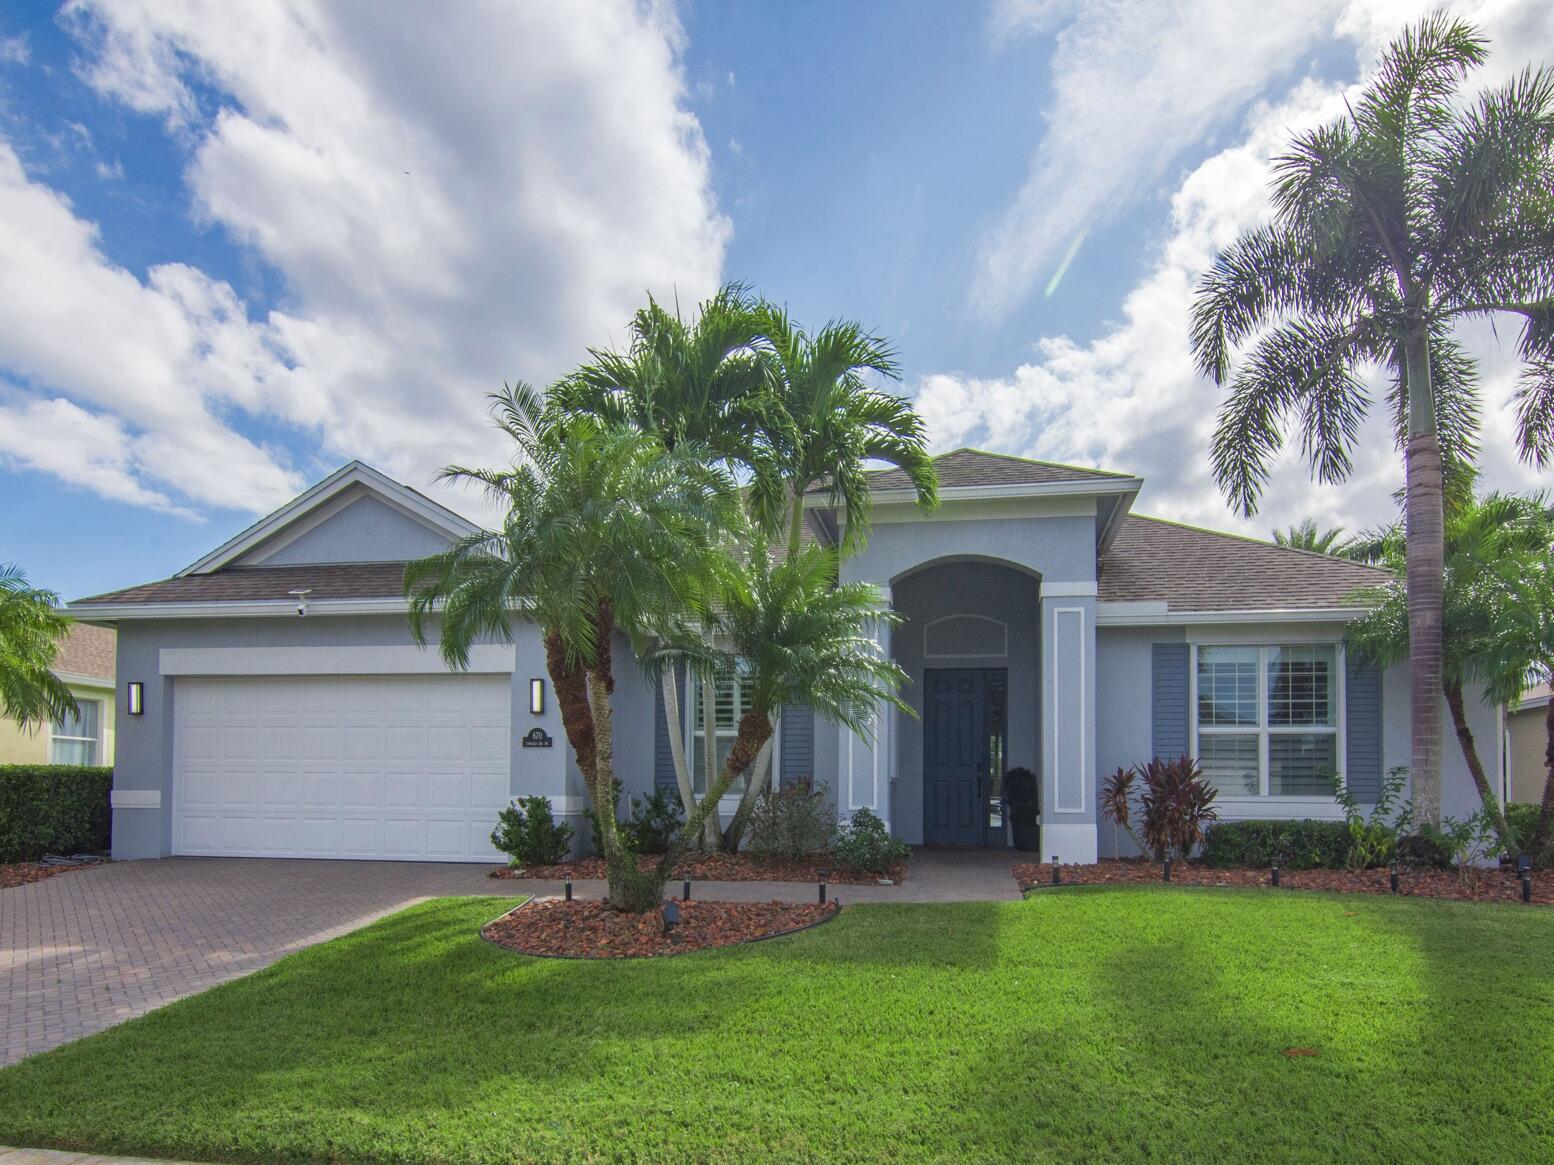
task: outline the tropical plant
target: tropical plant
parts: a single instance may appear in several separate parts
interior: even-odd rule
[[[905,842],[892,836],[881,819],[869,808],[859,808],[852,813],[839,832],[832,851],[837,862],[846,868],[877,875],[887,875],[894,867],[906,862],[910,856],[910,849]]]
[[[1319,530],[1316,519],[1308,518],[1283,530],[1274,530],[1272,536],[1275,544],[1283,547],[1336,556],[1343,556],[1345,545],[1343,527],[1335,527]]]
[[[697,614],[696,603],[721,558],[717,540],[739,512],[732,479],[690,444],[667,450],[658,436],[585,416],[558,417],[530,387],[521,384],[494,395],[493,419],[514,445],[513,465],[498,469],[447,468],[445,478],[478,484],[506,510],[500,529],[478,531],[441,553],[408,564],[405,577],[411,630],[418,644],[435,634],[443,658],[453,669],[467,668],[472,644],[483,639],[511,642],[514,617],[538,623],[563,725],[594,808],[613,807],[614,749],[612,706],[614,641],[618,632],[637,637]],[[676,845],[655,865],[640,869],[611,812],[599,814],[610,901],[620,909],[639,913],[656,907],[686,837],[700,828],[701,816],[692,812]]]
[[[1519,696],[1525,674],[1533,665],[1529,658],[1507,661],[1509,645],[1516,641],[1510,630],[1537,610],[1536,600],[1524,592],[1547,558],[1554,529],[1544,497],[1491,494],[1481,500],[1464,499],[1447,508],[1443,545],[1441,688],[1459,745],[1483,807],[1501,840],[1509,842],[1503,809],[1487,775],[1468,718],[1464,692],[1469,682],[1483,683],[1487,697],[1500,704]],[[1357,598],[1371,608],[1365,616],[1348,624],[1345,640],[1358,659],[1383,667],[1409,658],[1410,627],[1407,589],[1395,580],[1359,593]],[[1375,560],[1401,574],[1405,563],[1405,535],[1397,525],[1376,538]]]
[[[514,800],[498,814],[498,825],[491,834],[491,842],[496,849],[509,855],[511,865],[516,868],[532,865],[551,865],[566,860],[574,830],[570,824],[555,822],[549,799],[543,796],[529,796]]]
[[[723,835],[724,849],[737,850],[769,773],[775,718],[784,706],[803,706],[861,736],[870,737],[876,713],[882,704],[912,713],[895,692],[908,678],[896,663],[882,656],[868,630],[897,623],[900,616],[882,606],[877,588],[862,582],[837,582],[838,552],[813,545],[779,558],[769,554],[763,535],[756,535],[751,553],[728,559],[705,623],[679,639],[666,638],[646,657],[649,671],[661,674],[684,662],[703,676],[703,690],[740,679],[745,703],[724,768],[729,781],[750,769],[739,806]],[[716,808],[710,789],[702,804]]]
[[[71,620],[58,610],[59,596],[51,591],[32,587],[18,565],[0,563],[0,711],[26,728],[77,714],[77,705],[67,686],[51,671],[61,639],[67,634]]]
[[[766,305],[762,329],[772,353],[773,392],[780,407],[780,424],[770,425],[761,433],[770,455],[759,459],[751,489],[752,504],[768,528],[786,523],[788,554],[796,554],[801,544],[806,494],[819,485],[826,500],[845,509],[842,550],[852,551],[866,534],[871,499],[865,462],[880,461],[905,471],[920,505],[929,509],[937,503],[937,475],[927,450],[924,424],[908,399],[872,386],[870,377],[898,379],[901,373],[893,348],[852,321],[832,321],[811,337],[781,309]]]
[[[1352,870],[1364,870],[1386,863],[1394,855],[1399,831],[1407,828],[1408,816],[1406,812],[1394,818],[1394,810],[1407,784],[1407,769],[1395,766],[1383,779],[1377,798],[1368,815],[1364,812],[1358,799],[1347,787],[1341,777],[1332,775],[1333,794],[1343,813],[1350,843],[1345,864]]]
[[[824,787],[815,787],[811,779],[806,777],[786,784],[780,789],[766,789],[759,797],[749,823],[749,853],[758,858],[779,858],[796,859],[830,850],[836,828],[829,797]]]
[[[1040,815],[1041,799],[1039,779],[1033,771],[1024,767],[1015,767],[1005,772],[1003,783],[1003,801],[1010,819],[1014,825],[1022,827],[1034,827]]]
[[[1440,712],[1443,494],[1474,458],[1478,431],[1476,365],[1452,334],[1458,321],[1512,315],[1523,322],[1517,439],[1521,456],[1541,466],[1554,450],[1554,144],[1554,72],[1530,69],[1469,103],[1459,93],[1466,75],[1486,58],[1486,43],[1470,24],[1437,13],[1410,28],[1383,53],[1373,77],[1344,120],[1299,135],[1274,165],[1273,222],[1246,234],[1219,256],[1199,287],[1191,340],[1200,371],[1231,390],[1218,419],[1211,460],[1218,484],[1240,510],[1253,514],[1291,420],[1317,479],[1345,480],[1370,399],[1361,375],[1375,365],[1387,369],[1396,442],[1405,454],[1411,706],[1411,767],[1418,810],[1424,820],[1438,820],[1440,809]]]
[[[1205,839],[1205,831],[1218,817],[1213,804],[1218,792],[1205,781],[1195,761],[1185,756],[1169,762],[1158,757],[1130,768],[1118,768],[1103,784],[1100,806],[1102,815],[1126,831],[1141,851],[1152,854],[1158,862],[1173,856],[1187,858]],[[1142,833],[1134,831],[1133,820],[1138,819]]]

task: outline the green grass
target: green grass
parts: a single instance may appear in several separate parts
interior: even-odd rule
[[[239,1162],[788,1161],[1534,1161],[1554,1158],[1554,910],[1357,896],[1151,888],[1043,891],[1024,903],[849,907],[835,923],[781,940],[666,960],[587,962],[525,959],[482,943],[475,929],[511,901],[455,899],[424,904],[253,975],[0,1072],[0,1143]],[[1314,1058],[1285,1058],[1292,1045],[1319,1049]]]

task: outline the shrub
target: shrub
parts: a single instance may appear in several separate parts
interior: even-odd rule
[[[1352,843],[1348,828],[1344,822],[1298,820],[1247,820],[1214,824],[1208,832],[1203,851],[1204,862],[1211,867],[1269,868],[1277,858],[1280,865],[1290,869],[1344,869]]]
[[[1408,868],[1446,870],[1453,866],[1452,846],[1440,828],[1429,824],[1422,824],[1413,831],[1398,838],[1396,846],[1396,855],[1399,863]]]
[[[555,822],[549,799],[543,796],[529,796],[512,801],[498,816],[498,823],[491,835],[492,844],[499,850],[508,854],[514,867],[555,864],[566,859],[574,832],[570,824]]]
[[[886,874],[892,866],[907,861],[911,851],[905,843],[891,836],[880,818],[867,808],[860,808],[854,812],[848,822],[843,825],[833,846],[833,855],[839,864],[848,868],[872,874]]]
[[[1476,875],[1477,865],[1501,854],[1501,847],[1488,812],[1481,810],[1465,819],[1443,818],[1440,827],[1425,822],[1409,829],[1398,841],[1399,861],[1417,868],[1449,869],[1456,868],[1466,881],[1472,881]]]
[[[1192,758],[1184,756],[1171,762],[1155,758],[1144,764],[1118,770],[1102,784],[1101,813],[1126,831],[1140,849],[1150,853],[1159,861],[1171,856],[1188,857],[1204,840],[1206,828],[1218,818],[1213,804],[1218,792],[1205,781]],[[1135,817],[1142,823],[1142,836],[1132,828]]]
[[[750,854],[758,858],[797,858],[830,850],[836,828],[824,786],[816,788],[810,778],[803,778],[778,790],[767,789],[762,792],[752,813],[748,846]]]
[[[677,800],[665,790],[657,790],[646,799],[633,797],[630,802],[627,820],[620,820],[619,807],[624,785],[618,778],[613,781],[614,803],[613,807],[622,839],[632,851],[641,854],[662,854],[683,824],[683,811]],[[601,855],[605,852],[595,809],[591,807],[584,810],[584,816],[589,821],[593,854]]]
[[[1512,839],[1509,851],[1510,856],[1516,856],[1528,849],[1534,836],[1541,807],[1539,803],[1508,803],[1503,807]],[[1554,840],[1550,840],[1540,852],[1531,855],[1535,869],[1554,868]]]
[[[1368,817],[1362,813],[1357,800],[1337,775],[1332,776],[1334,796],[1343,810],[1350,844],[1346,857],[1346,867],[1356,870],[1368,869],[1388,863],[1394,855],[1399,832],[1405,830],[1412,813],[1406,809],[1396,822],[1391,821],[1394,806],[1407,783],[1408,768],[1399,766],[1389,771],[1383,779],[1376,803]]]
[[[0,765],[0,862],[36,861],[46,853],[106,852],[110,847],[111,823],[110,791],[112,784],[112,768],[50,765]]]
[[[1041,798],[1039,780],[1035,773],[1028,768],[1018,767],[1011,769],[1005,774],[1003,788],[1004,800],[1011,824],[1022,827],[1035,826],[1040,815]]]

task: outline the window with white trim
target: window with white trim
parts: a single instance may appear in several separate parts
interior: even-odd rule
[[[77,698],[78,712],[73,715],[69,714],[53,723],[50,738],[50,763],[61,765],[97,765],[100,761],[101,700]]]
[[[720,770],[727,758],[737,736],[739,722],[751,704],[750,678],[742,676],[737,679],[722,679],[717,682],[714,701],[716,748],[716,760]],[[705,738],[701,700],[701,679],[691,676],[685,710],[687,748],[686,753],[696,795],[703,795],[706,790],[705,757]],[[748,781],[748,768],[732,782],[727,795],[743,793]],[[774,752],[773,764],[775,772],[776,757]]]
[[[1206,780],[1227,797],[1330,797],[1332,776],[1341,772],[1344,691],[1342,650],[1336,644],[1292,644],[1288,645],[1197,645],[1194,649],[1195,698],[1193,720],[1196,755]]]

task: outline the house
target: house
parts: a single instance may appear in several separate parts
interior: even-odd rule
[[[1543,684],[1530,688],[1516,704],[1507,709],[1506,717],[1505,780],[1505,801],[1513,803],[1541,803],[1548,770],[1546,756],[1548,744],[1547,715],[1551,697],[1551,685]]]
[[[68,687],[78,706],[77,714],[41,727],[24,728],[14,721],[0,717],[0,764],[112,765],[114,761],[115,717],[115,633],[111,628],[74,623],[60,643],[52,671]]]
[[[881,712],[869,740],[791,707],[780,718],[774,770],[786,779],[809,774],[829,788],[841,813],[870,806],[908,843],[1006,845],[998,776],[1013,765],[1035,769],[1043,787],[1043,852],[1073,863],[1117,852],[1126,842],[1097,815],[1097,787],[1111,770],[1153,756],[1197,755],[1227,818],[1339,817],[1326,774],[1338,772],[1361,800],[1374,799],[1386,769],[1408,763],[1407,670],[1369,671],[1347,657],[1342,640],[1351,594],[1383,576],[1358,564],[1132,514],[1139,478],[963,449],[939,457],[941,506],[924,514],[899,471],[875,473],[871,538],[842,568],[846,578],[870,581],[905,620],[878,639],[912,679],[903,696],[920,715]],[[121,728],[113,794],[115,857],[179,854],[492,860],[487,833],[510,795],[546,794],[560,815],[577,820],[586,804],[581,777],[567,751],[536,627],[520,627],[515,642],[478,644],[466,672],[449,674],[435,652],[412,644],[401,591],[402,565],[470,531],[464,519],[365,465],[351,463],[172,578],[75,602],[78,617],[118,627]],[[630,792],[674,784],[668,732],[660,696],[632,667],[618,675],[615,754]],[[1464,764],[1448,750],[1444,810],[1465,816],[1476,801]],[[843,517],[819,493],[809,499],[809,534],[834,541]],[[720,735],[731,737],[742,693],[718,692]],[[1493,740],[1497,712],[1474,700],[1474,730]]]

